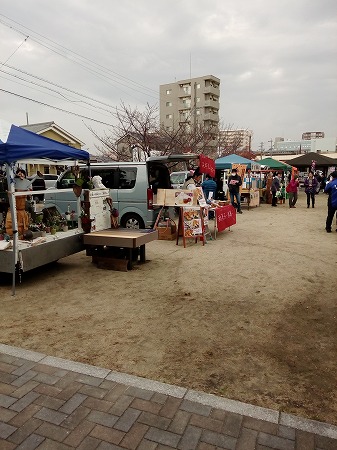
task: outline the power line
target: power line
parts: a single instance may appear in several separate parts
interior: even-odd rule
[[[155,97],[147,92],[147,94],[154,98],[158,99],[158,95],[155,90],[142,85],[141,84],[121,75],[87,58],[82,56],[75,52],[63,46],[40,34],[13,20],[2,14],[0,16],[4,17],[10,21],[31,32],[30,39],[36,42],[40,45],[69,60],[83,67],[92,73],[104,78],[111,80],[106,74],[113,74],[114,76],[132,83],[133,84],[138,87],[137,89],[129,85],[116,80],[112,80],[128,88],[139,92],[143,94],[145,92],[141,92],[139,88],[152,92],[155,92],[157,95]],[[65,50],[69,53],[82,60],[81,62],[74,59],[69,58],[69,56],[61,53],[57,48],[52,48],[54,45],[59,48]],[[14,30],[19,33],[24,34],[21,30],[11,25],[0,19],[0,23]],[[50,42],[49,47],[47,44],[40,41],[36,38],[34,38],[34,34],[41,37],[45,40]],[[103,73],[101,73],[96,70],[91,68],[86,65],[88,62],[98,67]]]
[[[86,119],[92,121],[105,125],[109,126],[113,126],[113,124],[104,122],[93,118],[76,113],[67,110],[36,100],[30,98],[10,91],[5,90],[0,88],[0,91],[26,100],[31,101],[38,104],[49,107],[56,110],[72,115]]]

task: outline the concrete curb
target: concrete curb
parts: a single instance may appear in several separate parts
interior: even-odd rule
[[[139,388],[202,404],[202,405],[224,410],[233,413],[300,430],[334,439],[337,439],[337,426],[284,413],[274,410],[252,405],[206,393],[196,391],[132,375],[117,372],[107,369],[55,357],[48,356],[41,353],[10,346],[0,343],[0,353],[19,358],[79,373],[83,375],[87,375],[116,382],[122,384]]]

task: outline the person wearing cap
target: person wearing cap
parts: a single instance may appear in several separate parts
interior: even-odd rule
[[[326,232],[331,233],[331,228],[333,219],[337,210],[337,171],[333,171],[330,176],[332,179],[326,185],[324,192],[328,194],[329,195],[328,200],[328,212],[326,220]]]
[[[190,171],[190,173],[187,177],[183,185],[182,189],[192,190],[196,188],[199,183],[201,175],[198,167],[195,171]]]
[[[228,188],[230,196],[230,199],[232,206],[237,208],[237,213],[242,214],[241,208],[240,193],[240,186],[242,185],[242,181],[241,177],[237,174],[237,169],[233,168],[231,174],[228,179]]]

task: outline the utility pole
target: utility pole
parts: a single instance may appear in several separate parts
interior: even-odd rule
[[[260,144],[260,155],[261,159],[263,159],[264,145],[264,144],[262,141]]]
[[[271,140],[267,141],[270,143],[270,156],[272,156],[273,148],[273,141],[271,137]]]

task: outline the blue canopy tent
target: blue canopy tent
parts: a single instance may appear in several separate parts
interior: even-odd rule
[[[256,166],[260,167],[259,163],[248,159],[236,154],[232,154],[227,156],[219,158],[215,160],[215,165],[216,169],[230,169],[232,168],[232,164],[245,164],[247,167],[247,169],[252,169],[252,165],[256,167]]]
[[[72,160],[89,160],[90,156],[88,152],[70,147],[54,140],[41,136],[4,121],[0,119],[0,165],[5,165],[7,178],[13,233],[13,266],[12,270],[13,278],[13,296],[15,293],[15,274],[18,257],[18,225],[16,215],[16,208],[14,178],[14,172],[15,162],[21,160],[44,159],[53,161]]]

